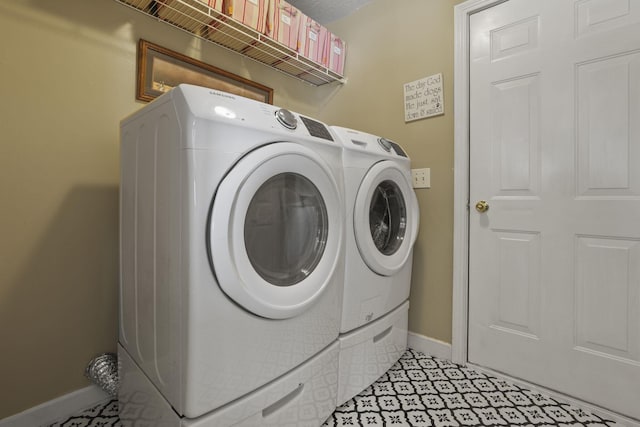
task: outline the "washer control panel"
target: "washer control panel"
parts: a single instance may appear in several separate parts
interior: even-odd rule
[[[311,136],[321,138],[326,140],[333,141],[331,134],[325,125],[321,123],[306,117],[300,116],[301,120],[309,132]]]
[[[277,119],[280,124],[289,129],[295,130],[297,127],[298,122],[294,114],[288,110],[284,109],[278,109],[275,113]]]
[[[329,130],[323,123],[301,116],[298,117],[311,136],[331,141],[334,141],[332,136]],[[282,108],[275,111],[275,116],[278,122],[284,127],[291,130],[297,129],[299,121],[295,114],[288,110]]]
[[[379,144],[386,152],[390,152],[392,147],[392,145],[391,141],[390,141],[385,138],[381,137],[377,139]]]

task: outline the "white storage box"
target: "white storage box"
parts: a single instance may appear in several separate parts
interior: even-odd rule
[[[409,302],[407,301],[388,314],[369,324],[339,337],[340,348],[339,359],[338,391],[337,406],[341,405],[364,390],[386,372],[401,356],[406,351],[408,331],[408,316]]]

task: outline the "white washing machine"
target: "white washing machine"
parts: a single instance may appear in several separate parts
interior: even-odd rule
[[[333,126],[343,145],[343,160],[345,187],[346,231],[345,280],[340,343],[340,384],[338,400],[339,405],[367,387],[388,369],[406,349],[407,335],[408,301],[411,279],[413,247],[417,236],[419,221],[418,203],[411,183],[410,160],[402,148],[393,141],[363,132]]]
[[[344,222],[342,149],[331,130],[322,123],[276,107],[215,90],[182,84],[121,122],[121,264],[119,354],[121,363],[120,416],[125,421],[143,421],[151,415],[153,425],[179,426],[321,424],[335,408],[337,385],[338,338],[344,274]]]

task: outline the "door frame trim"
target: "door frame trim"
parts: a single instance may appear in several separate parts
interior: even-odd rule
[[[469,130],[469,16],[475,13],[502,3],[508,0],[469,0],[454,7],[454,204],[453,263],[452,350],[451,357],[453,362],[466,364],[468,360],[468,294],[469,284],[468,280],[469,244]]]

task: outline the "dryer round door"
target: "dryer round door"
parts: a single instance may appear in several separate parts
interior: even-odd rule
[[[419,216],[416,198],[410,183],[405,173],[392,161],[380,161],[369,169],[361,183],[356,197],[353,222],[356,242],[361,256],[370,269],[380,275],[389,276],[394,274],[404,266],[412,252],[412,248],[417,236]]]
[[[219,186],[212,204],[209,226],[210,259],[221,290],[238,304],[253,313],[266,318],[283,319],[298,315],[314,304],[331,281],[341,255],[343,232],[339,187],[330,169],[318,155],[308,148],[289,142],[280,142],[261,147],[244,156],[230,171]]]

